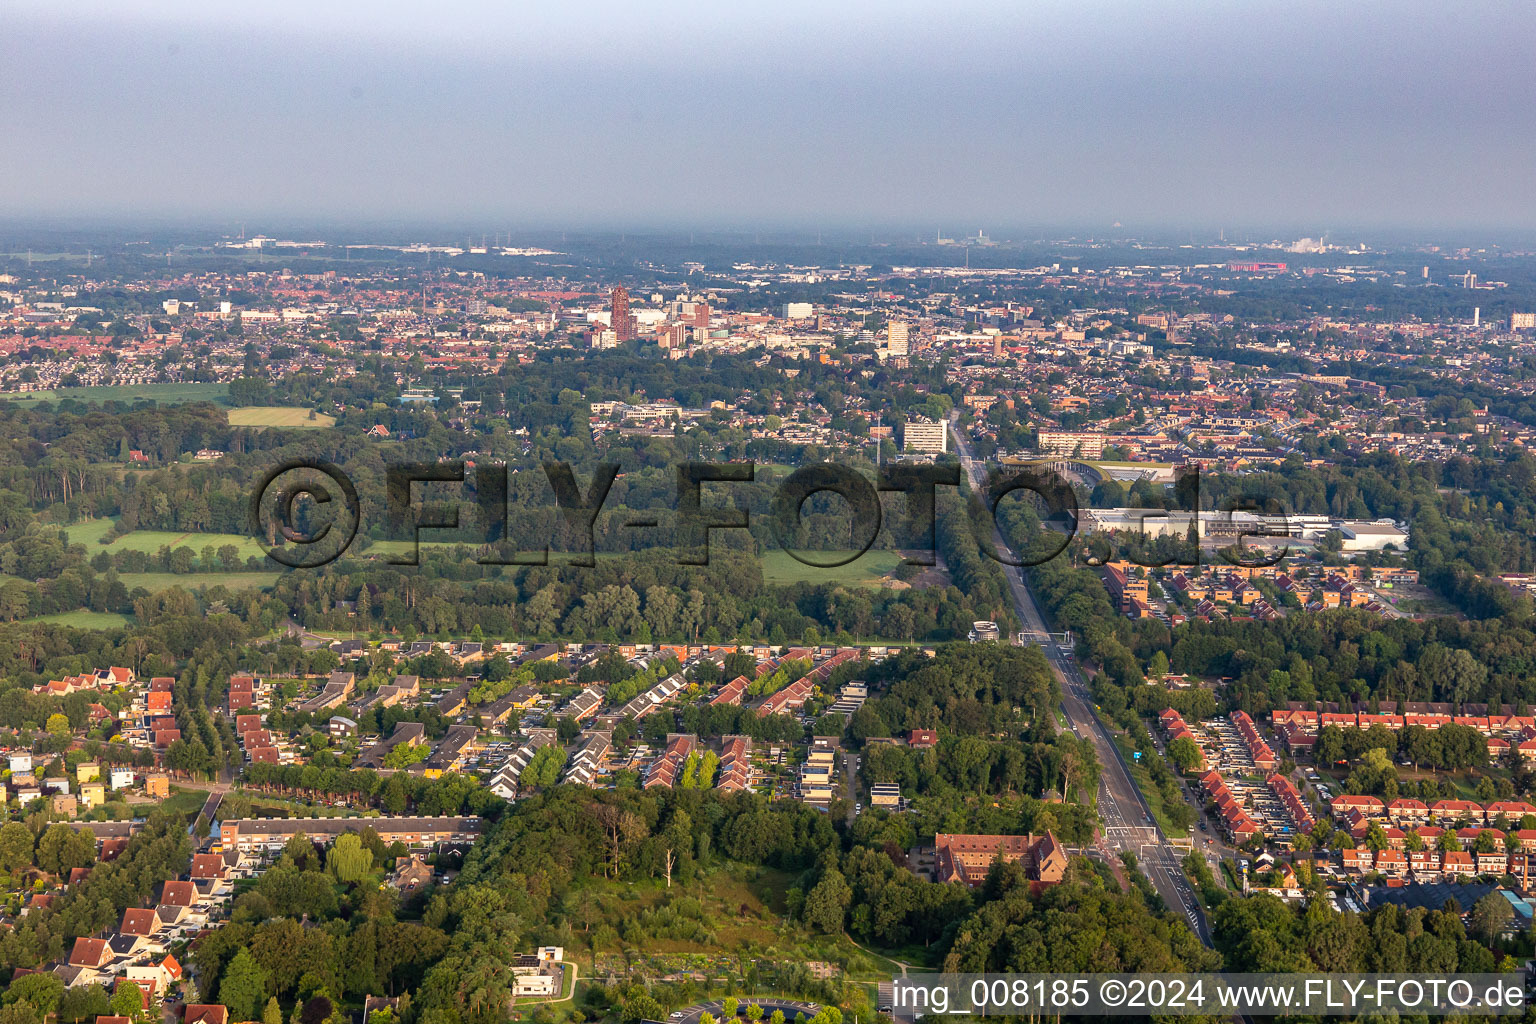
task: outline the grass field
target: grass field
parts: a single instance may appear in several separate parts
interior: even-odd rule
[[[112,517],[87,520],[61,527],[67,534],[71,544],[84,544],[94,553],[101,538],[107,535],[115,521]]]
[[[889,980],[901,971],[897,964],[882,954],[859,946],[845,935],[830,936],[811,933],[781,919],[786,912],[785,891],[799,880],[795,873],[729,864],[667,890],[659,879],[630,884],[599,882],[592,887],[605,898],[623,905],[626,914],[661,905],[669,896],[687,895],[700,901],[714,940],[706,942],[674,938],[653,938],[646,941],[643,956],[681,958],[691,956],[730,958],[746,953],[772,960],[818,960],[843,964],[850,979],[861,981]],[[583,976],[588,978],[593,964],[590,949],[575,948],[571,952],[582,965]]]
[[[118,613],[78,610],[70,612],[58,613],[22,620],[23,623],[53,623],[75,628],[88,629],[111,629],[126,626],[131,619]]]
[[[1150,773],[1146,766],[1134,758],[1135,749],[1128,736],[1123,733],[1117,733],[1113,738],[1123,753],[1130,775],[1145,799],[1153,816],[1165,834],[1174,838],[1186,838],[1189,834],[1188,829],[1175,827],[1166,819],[1161,792],[1151,778]]]
[[[111,530],[114,521],[103,518],[70,525],[64,528],[71,543],[84,544],[92,556],[101,549],[111,553],[119,551],[135,551],[154,554],[163,546],[172,548],[187,547],[200,557],[203,547],[210,545],[217,549],[225,545],[233,545],[238,548],[240,559],[263,555],[265,550],[254,538],[247,535],[214,533],[189,533],[170,531],[134,531],[103,546],[100,542]]]
[[[152,400],[163,405],[172,405],[206,401],[223,403],[227,398],[228,388],[225,383],[187,383],[173,384],[116,385],[59,389],[0,395],[1,399],[25,406],[33,406],[43,402],[56,403],[67,398],[92,405],[114,401],[131,404],[143,400]]]
[[[765,582],[781,585],[800,583],[839,583],[855,585],[874,586],[880,578],[894,570],[901,563],[902,557],[898,552],[883,550],[871,550],[849,564],[833,568],[820,568],[802,563],[783,550],[774,550],[763,553],[761,561]],[[833,552],[806,553],[819,560],[826,560],[834,556]]]
[[[311,419],[312,410],[298,407],[262,406],[232,408],[228,413],[228,421],[233,426],[274,427],[299,427],[322,428],[334,425],[335,417],[317,412]]]
[[[271,587],[283,573],[276,571],[271,572],[203,573],[175,574],[167,573],[122,573],[119,578],[130,592],[139,586],[154,593],[178,585],[187,590],[221,585],[231,590],[240,590]]]

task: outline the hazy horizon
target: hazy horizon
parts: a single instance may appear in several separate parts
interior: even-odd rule
[[[1287,230],[1293,233],[1454,230],[1522,234],[1536,227],[1536,7],[1453,7],[1414,2],[1376,9],[1296,2],[1256,9],[1236,4],[1040,3],[1025,11],[984,4],[854,4],[831,10],[803,3],[742,9],[678,3],[655,9],[598,2],[516,12],[479,1],[436,12],[392,2],[301,5],[283,0],[253,10],[211,11],[185,0],[157,0],[129,10],[91,0],[61,9],[26,0],[12,4],[0,42],[0,84],[8,142],[0,159],[0,217],[21,221],[284,225],[448,225],[507,230],[823,228],[1006,236],[1020,225],[1123,237],[1150,232]]]

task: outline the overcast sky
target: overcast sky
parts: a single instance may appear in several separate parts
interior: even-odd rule
[[[1536,228],[1536,4],[1512,2],[1168,3],[1156,0],[913,4],[896,2],[523,3],[272,0],[237,5],[198,0],[5,0],[0,35],[0,215],[447,221],[505,227],[700,227],[901,225],[953,234],[1034,225],[1214,228],[1218,226]]]

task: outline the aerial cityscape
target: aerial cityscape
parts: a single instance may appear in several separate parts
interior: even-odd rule
[[[722,15],[679,42],[615,9],[541,14],[522,28],[473,2],[435,22],[390,3],[356,39],[330,9],[289,32],[256,12],[201,13],[172,0],[90,20],[23,3],[6,89],[24,122],[76,125],[6,144],[0,225],[0,1024],[865,1024],[978,1013],[908,1003],[915,979],[1263,975],[1524,978],[1536,957],[1536,229],[1530,218],[1532,111],[1467,125],[1525,171],[1502,179],[1472,145],[1419,215],[1397,201],[1423,168],[1362,163],[1382,187],[1361,199],[1319,162],[1315,202],[1255,178],[1251,203],[1198,153],[1216,137],[1193,131],[1156,204],[1098,171],[1061,178],[1060,207],[963,199],[997,168],[942,173],[924,163],[925,126],[885,176],[848,169],[887,158],[849,68],[917,44],[925,18],[905,9],[872,41],[832,11]],[[779,139],[733,122],[715,139],[781,144],[781,166],[742,168],[738,195],[697,185],[717,155],[653,134],[679,75],[697,84],[711,118],[750,82],[782,85],[782,111],[816,116]],[[806,57],[854,46],[817,86],[847,99],[848,138],[802,217],[783,204],[827,124],[777,60],[792,17],[808,28]],[[151,142],[153,96],[199,81],[233,39],[230,72],[248,86],[249,150],[216,129]],[[1081,29],[1128,53],[1110,5],[1080,14],[966,9],[931,45],[997,52],[990,25],[1058,41]],[[531,83],[485,146],[538,145],[568,176],[545,179],[501,152],[515,204],[454,141],[513,66]],[[420,105],[373,102],[401,87],[392,73],[346,85],[262,66],[303,67],[333,38],[339,63],[464,44],[463,63],[423,72]],[[1118,1007],[1101,1003],[993,1002],[991,1016],[1273,1016],[1214,1005]],[[978,110],[1050,119],[1001,94],[1015,72],[1066,81],[1045,53],[1036,66],[969,83]],[[576,27],[614,63],[555,95]],[[101,53],[96,95],[53,87],[49,59]],[[1296,126],[1241,89],[1227,114],[1279,140]],[[394,148],[447,166],[412,208]],[[1308,7],[1329,54],[1373,23]],[[115,110],[123,119],[123,162],[81,178]],[[173,109],[196,114],[239,100],[213,77]],[[1449,62],[1425,68],[1424,88],[1469,88],[1475,72]],[[1416,54],[1436,13],[1410,4],[1424,24],[1376,26]],[[1190,9],[1149,33],[1205,35],[1214,16]],[[1536,38],[1525,11],[1495,31],[1494,51]],[[1119,122],[1098,84],[1078,98],[1081,118]],[[305,150],[332,171],[305,166],[285,188],[270,166]],[[1271,14],[1243,23],[1232,52],[1276,57],[1253,37]],[[1304,95],[1327,78],[1307,58],[1286,83]],[[292,118],[293,133],[260,152],[266,118]],[[151,65],[108,54],[112,28]],[[1441,28],[1458,54],[1482,24]],[[1128,56],[1123,96],[1153,72]],[[378,166],[345,149],[366,128]],[[1473,1019],[1532,1011],[1482,1000]],[[406,144],[389,125],[442,123]],[[1288,157],[1260,176],[1310,173]],[[547,48],[492,57],[510,39]]]

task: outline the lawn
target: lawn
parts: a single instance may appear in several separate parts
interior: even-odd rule
[[[1120,747],[1131,776],[1147,803],[1155,820],[1166,836],[1174,838],[1186,838],[1189,834],[1188,829],[1182,829],[1172,826],[1166,818],[1161,792],[1151,778],[1148,769],[1134,758],[1135,748],[1126,734],[1120,733],[1114,736],[1115,743]]]
[[[59,389],[0,395],[1,399],[27,407],[45,402],[56,403],[67,398],[89,404],[97,404],[114,401],[130,404],[143,400],[151,400],[163,405],[172,405],[206,401],[222,403],[227,399],[228,387],[225,383],[162,383],[137,385],[116,385]]]
[[[190,819],[195,817],[207,801],[208,793],[200,790],[183,788],[178,786],[171,786],[171,796],[166,800],[159,802],[158,806],[185,815]]]
[[[334,425],[335,417],[300,407],[264,406],[252,406],[231,409],[228,414],[228,422],[233,426],[272,427],[299,427],[322,428]]]
[[[802,563],[785,551],[776,549],[765,552],[760,559],[765,582],[772,584],[785,585],[800,583],[841,583],[853,585],[874,586],[901,563],[902,557],[898,552],[886,550],[871,550],[848,564],[833,568],[820,568]],[[838,554],[834,552],[818,552],[813,554],[803,553],[818,560],[829,560]],[[852,553],[843,552],[841,558]]]
[[[126,626],[130,621],[128,617],[114,612],[95,612],[97,611],[81,610],[58,613],[20,620],[23,624],[28,623],[48,623],[83,629],[112,629]]]

